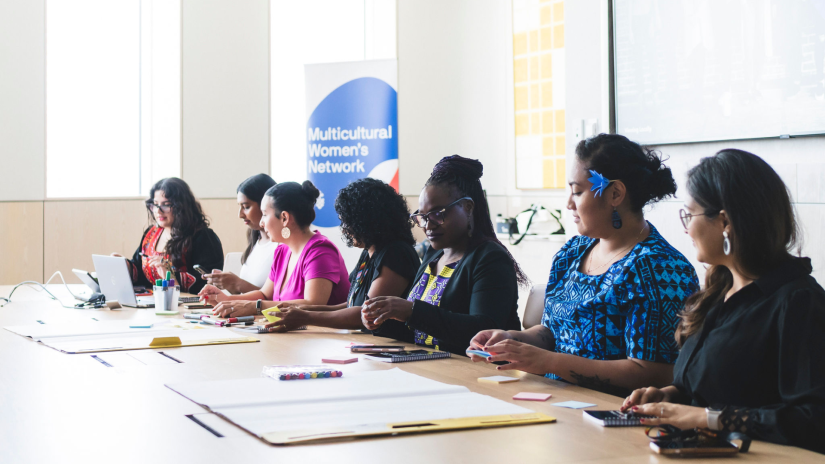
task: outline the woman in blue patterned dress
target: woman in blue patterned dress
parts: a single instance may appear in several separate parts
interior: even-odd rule
[[[618,395],[641,386],[665,386],[673,380],[673,369],[678,353],[674,332],[686,299],[699,288],[695,270],[685,257],[668,243],[644,217],[643,207],[676,193],[676,186],[671,173],[658,155],[619,135],[602,134],[578,143],[568,206],[580,235],[569,240],[554,258],[547,288],[542,324],[522,332],[494,330],[480,331],[471,342],[471,348],[497,353],[486,360],[474,355],[474,361],[508,361],[499,370],[516,369],[572,382],[583,386]]]

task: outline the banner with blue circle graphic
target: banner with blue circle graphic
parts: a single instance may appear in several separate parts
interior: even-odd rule
[[[315,225],[321,227],[335,227],[341,224],[333,206],[339,190],[355,180],[366,177],[378,178],[398,189],[398,153],[397,92],[395,88],[396,63],[393,59],[382,61],[310,65],[306,67],[308,119],[307,126],[307,177],[323,193],[317,204]]]

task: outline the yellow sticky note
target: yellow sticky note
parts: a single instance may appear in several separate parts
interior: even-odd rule
[[[266,309],[262,311],[262,313],[269,322],[273,323],[278,321],[282,319],[280,318],[271,313],[275,313],[279,312],[279,310],[276,306],[272,308]]]

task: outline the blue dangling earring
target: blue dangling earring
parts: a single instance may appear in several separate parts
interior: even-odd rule
[[[621,229],[623,224],[621,218],[616,209],[615,207],[614,210],[612,214],[612,225],[614,229]]]

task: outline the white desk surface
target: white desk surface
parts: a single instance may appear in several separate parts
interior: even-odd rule
[[[580,410],[553,407],[551,403],[572,400],[596,403],[598,409],[617,409],[622,399],[520,372],[521,382],[498,385],[480,384],[476,378],[497,374],[493,367],[461,358],[394,365],[364,360],[341,367],[344,373],[395,367],[442,382],[464,385],[474,391],[509,401],[518,391],[553,393],[548,402],[515,402],[522,406],[556,417],[557,423],[333,442],[320,444],[278,447],[270,445],[223,421],[222,426],[229,436],[218,438],[185,416],[206,411],[163,385],[169,382],[258,377],[264,364],[318,364],[322,357],[347,355],[349,342],[383,342],[388,340],[366,335],[338,334],[310,327],[316,333],[262,334],[260,343],[163,349],[183,363],[157,364],[112,361],[113,367],[106,367],[89,355],[65,355],[3,329],[0,333],[0,463],[198,463],[329,462],[456,463],[537,462],[640,463],[677,462],[651,453],[642,428],[603,428],[585,421]],[[20,287],[0,313],[2,326],[66,320],[110,320],[146,317],[148,310],[65,310],[39,290]],[[749,453],[736,456],[737,462],[823,462],[823,456],[797,448],[754,441]],[[67,303],[73,304],[64,287],[51,284],[50,289]],[[0,296],[7,296],[12,286],[0,286]],[[722,462],[717,458],[690,462]]]

